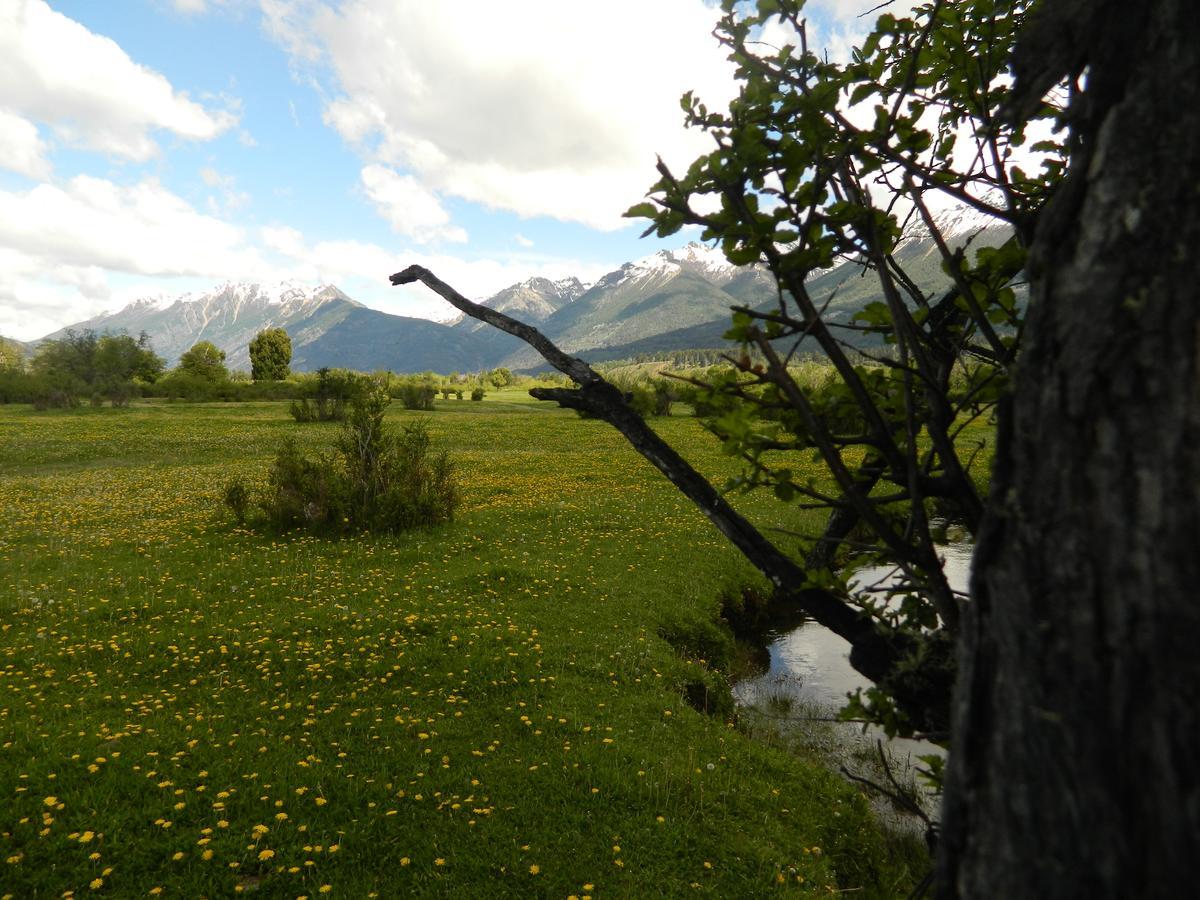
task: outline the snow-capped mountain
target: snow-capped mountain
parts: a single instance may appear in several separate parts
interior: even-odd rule
[[[985,233],[996,235],[1011,232],[1011,226],[996,217],[965,204],[959,204],[934,212],[933,219],[935,227],[949,246],[956,247]],[[909,243],[931,241],[930,231],[922,220],[914,213],[905,234],[905,241]]]
[[[662,250],[631,263],[622,268],[628,277],[643,278],[674,274],[681,271],[697,275],[718,286],[722,286],[745,270],[728,262],[719,248],[714,248],[695,242],[675,250]]]
[[[248,370],[248,344],[255,334],[267,327],[283,327],[293,339],[293,368],[302,371],[324,366],[396,371],[471,371],[503,365],[518,369],[542,366],[540,358],[517,339],[468,318],[446,323],[389,315],[360,305],[333,285],[309,286],[286,281],[279,284],[224,283],[201,293],[141,298],[119,311],[73,325],[76,330],[147,332],[154,348],[172,366],[181,354],[200,340],[209,340],[226,352],[229,367]],[[481,302],[534,325],[566,351],[590,358],[619,358],[640,353],[722,346],[732,306],[760,307],[778,302],[775,281],[763,266],[732,266],[719,250],[695,243],[673,250],[663,250],[617,267],[589,286],[576,279],[531,278],[508,287]],[[810,294],[832,321],[846,321],[879,294],[877,280],[862,277],[862,267],[846,262],[810,277],[805,283]],[[920,287],[931,293],[943,291],[948,283],[932,240],[913,229],[895,255]],[[972,237],[974,247],[1000,244],[1009,231],[971,208],[939,212],[938,227],[955,246]]]
[[[540,322],[580,297],[588,288],[577,278],[571,277],[555,280],[539,277],[534,277],[504,289],[483,301],[484,305],[528,323]],[[472,318],[460,317],[456,322],[459,328],[474,332],[488,326]]]
[[[73,326],[74,330],[123,331],[135,336],[144,331],[150,336],[156,352],[173,365],[180,355],[199,341],[207,340],[226,351],[229,368],[249,368],[248,344],[257,333],[266,328],[283,327],[292,336],[293,344],[301,344],[322,333],[352,309],[361,306],[332,285],[307,286],[289,281],[270,285],[226,282],[208,291],[172,296],[157,295],[136,300],[116,312],[99,316]]]
[[[760,266],[736,267],[726,261],[721,251],[694,242],[676,250],[663,250],[625,264],[601,277],[590,289],[543,320],[538,327],[566,351],[580,353],[603,350],[657,337],[708,322],[728,319],[730,308],[741,304],[758,305],[770,297],[774,289],[769,275]],[[513,345],[513,350],[502,362],[518,369],[538,364],[532,350],[521,345]]]

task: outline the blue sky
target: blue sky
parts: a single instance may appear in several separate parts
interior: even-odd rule
[[[684,130],[677,98],[689,88],[717,107],[736,89],[711,32],[717,13],[707,0],[608,0],[603,4],[556,0],[465,0],[455,4],[402,0],[0,0],[0,334],[27,340],[142,297],[205,290],[225,280],[332,282],[363,303],[396,314],[443,317],[449,309],[419,288],[389,289],[387,274],[420,261],[471,296],[482,297],[533,275],[593,279],[621,263],[695,238],[685,232],[666,242],[638,238],[644,224],[619,218],[653,183],[655,153],[681,168],[707,147],[704,136]],[[854,15],[871,2],[824,0],[811,4],[812,25],[835,48],[864,26]]]

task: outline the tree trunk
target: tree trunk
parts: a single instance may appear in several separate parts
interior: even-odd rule
[[[1085,88],[1072,104],[1074,147],[1070,172],[1037,225],[1030,268],[1033,285],[1026,337],[1012,395],[1002,417],[989,510],[980,534],[968,611],[961,634],[959,678],[938,865],[938,897],[1125,898],[1194,896],[1200,837],[1200,414],[1200,27],[1192,0],[1144,0],[1140,3],[1075,2],[1071,12],[1095,24],[1058,41],[1063,75],[1087,65]]]

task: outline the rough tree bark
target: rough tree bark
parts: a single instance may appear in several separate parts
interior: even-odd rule
[[[1073,152],[1068,176],[1041,217],[1032,249],[1030,314],[1011,401],[1003,414],[990,500],[979,540],[962,642],[938,871],[938,897],[1113,898],[1193,896],[1200,838],[1200,602],[1200,297],[1200,33],[1192,0],[1146,0],[1142,2],[1059,0],[1032,21],[1017,59],[1017,89],[1031,103],[1061,77],[1087,73],[1071,105]]]

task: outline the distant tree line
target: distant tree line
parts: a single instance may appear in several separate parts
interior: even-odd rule
[[[29,402],[40,408],[69,408],[88,400],[95,406],[109,401],[114,406],[123,406],[160,378],[164,370],[164,361],[152,350],[145,332],[135,339],[124,333],[98,335],[92,331],[77,332],[68,330],[63,338],[41,342],[28,364],[20,353],[5,353],[0,360],[0,402]]]
[[[435,399],[481,401],[491,390],[562,386],[567,379],[557,372],[529,375],[501,367],[473,372],[395,374],[387,370],[368,374],[332,367],[302,374],[290,371],[291,341],[281,328],[261,331],[249,345],[252,373],[228,370],[225,353],[209,341],[200,341],[183,354],[170,371],[151,347],[148,336],[69,331],[61,338],[42,342],[28,360],[16,342],[0,341],[0,402],[29,402],[41,409],[77,407],[82,404],[124,406],[137,397],[193,402],[291,400],[291,414],[299,422],[344,421],[354,399],[372,384],[409,410],[433,411]],[[741,362],[720,351],[703,349],[651,354],[600,365],[609,380],[626,394],[636,411],[645,417],[688,414],[713,421],[725,411],[705,386],[730,376]],[[814,356],[795,361],[789,369],[814,392],[829,392],[830,405],[836,404],[835,378],[826,359]]]
[[[300,421],[344,420],[349,404],[367,382],[367,375],[349,370],[325,368],[313,373],[291,373],[291,339],[283,329],[267,329],[258,333],[248,346],[252,372],[230,371],[225,352],[209,341],[200,341],[183,354],[174,368],[168,369],[144,332],[135,339],[127,335],[68,330],[63,337],[41,342],[30,356],[18,343],[0,338],[0,403],[30,403],[41,409],[71,409],[85,404],[123,406],[137,398],[158,398],[173,401],[224,401],[293,400],[292,413]],[[435,398],[480,401],[494,389],[561,385],[565,381],[558,373],[534,376],[513,373],[509,368],[500,367],[471,373],[450,372],[448,376],[430,371],[401,375],[384,370],[369,376],[392,398],[411,410],[433,410]]]

